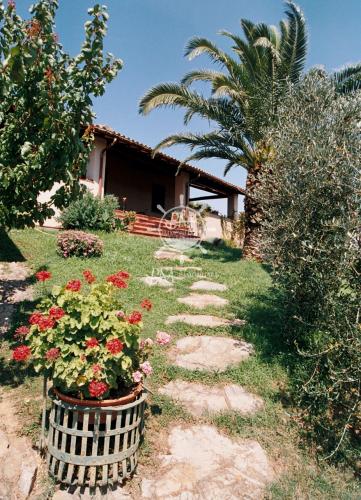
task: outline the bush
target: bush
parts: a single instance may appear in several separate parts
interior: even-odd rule
[[[115,215],[115,211],[118,207],[118,201],[116,197],[112,195],[106,195],[103,199],[93,196],[90,192],[86,192],[83,197],[71,203],[62,213],[58,220],[62,225],[64,229],[81,229],[100,230],[109,232],[113,231],[122,226]]]
[[[66,231],[59,234],[57,238],[58,253],[65,258],[74,256],[79,257],[98,257],[102,255],[103,251],[103,243],[101,239],[95,235],[80,231]]]
[[[361,117],[361,94],[338,97],[328,78],[320,72],[311,72],[298,87],[291,88],[285,103],[280,110],[279,124],[269,133],[274,152],[267,172],[263,177],[259,195],[264,212],[263,235],[263,252],[273,266],[275,283],[283,293],[287,340],[294,346],[296,362],[294,393],[302,407],[306,430],[319,439],[319,447],[326,455],[356,461],[361,435],[360,389],[361,385],[360,280],[361,265],[360,256],[361,199],[360,163],[361,153],[360,129]]]

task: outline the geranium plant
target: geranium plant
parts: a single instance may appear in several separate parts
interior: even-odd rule
[[[20,326],[15,333],[16,338],[24,341],[13,352],[13,359],[17,361],[30,361],[37,372],[41,372],[53,380],[54,386],[63,392],[82,398],[93,398],[102,399],[119,396],[135,384],[143,382],[144,378],[153,372],[148,359],[153,347],[152,339],[139,340],[142,329],[142,313],[136,310],[128,313],[120,306],[120,295],[128,285],[129,274],[123,270],[107,277],[105,281],[99,284],[91,271],[87,270],[83,273],[83,280],[73,279],[63,286],[54,286],[51,295],[43,299],[38,308],[29,318],[29,326]],[[147,313],[152,309],[152,303],[145,298],[139,306]],[[156,342],[163,345],[171,340],[158,335]]]

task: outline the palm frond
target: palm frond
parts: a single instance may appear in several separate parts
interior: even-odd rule
[[[331,78],[335,85],[336,89],[339,93],[346,94],[361,89],[361,63],[357,64],[348,66],[347,67],[335,72],[331,77]]]
[[[227,54],[220,49],[214,44],[206,38],[193,37],[186,45],[184,54],[190,60],[203,54],[207,54],[213,62],[225,64],[228,58]]]

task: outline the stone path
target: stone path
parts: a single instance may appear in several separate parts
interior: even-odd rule
[[[154,257],[157,259],[162,260],[176,260],[182,263],[187,262],[191,262],[192,260],[189,256],[182,254],[182,253],[175,250],[167,249],[163,249],[163,248],[158,250],[154,253]]]
[[[248,358],[253,351],[252,345],[242,341],[238,341],[228,337],[222,337],[199,335],[197,336],[189,336],[179,339],[176,344],[169,352],[169,356],[174,365],[190,370],[213,371],[225,371],[228,366],[238,364]]]
[[[212,294],[199,294],[191,293],[189,296],[178,298],[178,302],[191,306],[197,309],[202,309],[206,308],[210,306],[217,307],[223,307],[229,303],[229,301],[216,295]]]
[[[205,327],[214,328],[222,326],[241,326],[247,323],[243,320],[237,319],[228,319],[210,315],[203,315],[181,314],[169,316],[168,317],[165,322],[168,325],[179,322],[187,324],[191,326],[201,326]]]
[[[139,279],[148,286],[156,286],[161,287],[168,288],[172,286],[172,283],[168,280],[166,278],[154,276],[146,276]]]
[[[185,409],[195,416],[201,416],[207,414],[213,414],[226,411],[236,411],[242,415],[247,415],[255,412],[263,408],[263,400],[259,397],[249,393],[242,387],[234,384],[229,384],[224,386],[216,385],[211,386],[198,383],[176,380],[170,382],[159,390],[160,394],[170,397],[184,405]]]
[[[32,300],[33,291],[28,282],[29,274],[29,270],[25,264],[16,262],[10,262],[8,263],[0,263],[0,335],[3,335],[8,329],[17,303],[26,300]]]
[[[205,280],[201,280],[194,283],[193,284],[190,288],[191,290],[218,291],[222,292],[227,290],[228,288],[226,285],[218,283]]]
[[[159,455],[159,467],[154,467],[154,474],[152,479],[146,479],[142,481],[142,497],[146,499],[208,500],[220,500],[261,499],[265,488],[275,475],[264,451],[256,441],[235,439],[231,439],[218,431],[215,427],[206,425],[195,425],[190,427],[178,426],[171,429],[167,440],[167,449],[165,454]]]

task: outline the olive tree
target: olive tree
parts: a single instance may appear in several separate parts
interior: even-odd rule
[[[356,458],[361,435],[361,412],[360,397],[361,375],[361,331],[360,327],[361,285],[360,233],[361,229],[361,95],[359,91],[347,96],[337,95],[334,85],[324,73],[314,70],[300,84],[290,88],[286,101],[280,108],[278,124],[269,133],[272,155],[262,181],[260,195],[265,214],[263,226],[263,253],[272,266],[274,279],[282,293],[287,320],[285,329],[286,339],[294,348],[297,362],[294,374],[295,392],[310,430],[317,436],[325,455],[340,457],[342,452]]]
[[[73,57],[64,51],[55,30],[55,17],[59,0],[38,0],[30,9],[31,17],[27,20],[22,19],[17,13],[14,1],[10,0],[6,6],[0,1],[0,227],[22,227],[36,222],[41,223],[54,213],[52,205],[62,208],[76,195],[80,188],[78,180],[85,170],[93,139],[91,126],[93,118],[92,107],[92,97],[104,94],[106,83],[112,81],[123,64],[111,54],[104,54],[103,43],[106,33],[108,16],[105,6],[96,5],[87,11],[92,18],[85,23],[85,39],[79,54]],[[49,202],[40,203],[38,199],[39,193],[51,189],[56,182],[60,185]]]

